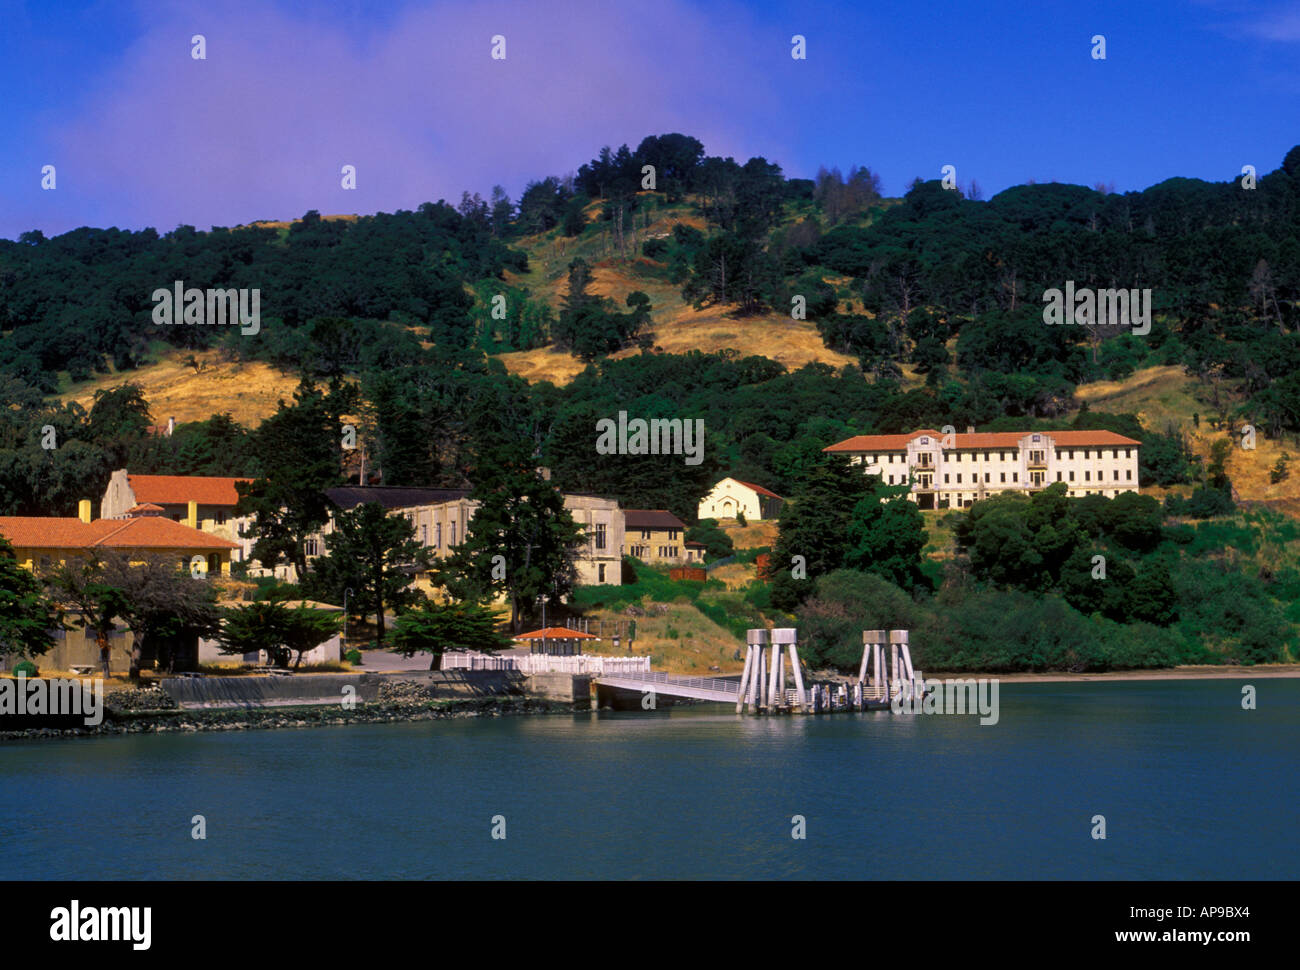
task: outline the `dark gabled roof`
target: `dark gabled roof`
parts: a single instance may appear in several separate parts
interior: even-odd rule
[[[674,529],[684,530],[686,526],[683,522],[670,512],[665,510],[645,510],[627,509],[625,513],[625,528],[651,530]]]
[[[341,486],[326,490],[325,494],[339,509],[347,511],[363,504],[377,502],[386,509],[391,509],[422,505],[438,504],[465,498],[470,494],[470,489],[386,486]]]

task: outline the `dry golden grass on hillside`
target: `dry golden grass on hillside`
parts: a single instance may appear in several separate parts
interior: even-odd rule
[[[1110,413],[1135,413],[1147,429],[1162,431],[1171,424],[1187,431],[1192,431],[1192,413],[1207,410],[1198,400],[1195,393],[1197,382],[1178,365],[1165,365],[1139,370],[1123,381],[1098,381],[1077,387],[1075,398],[1082,402],[1087,402],[1092,410]]]
[[[793,371],[809,363],[825,363],[837,368],[857,363],[855,358],[826,348],[814,324],[773,314],[741,318],[728,317],[723,309],[710,308],[697,312],[689,306],[682,306],[668,313],[655,315],[653,326],[655,349],[670,354],[684,354],[697,350],[708,353],[728,349],[738,350],[744,355],[759,355],[779,362]],[[575,358],[547,347],[498,355],[508,371],[531,382],[547,380],[562,387],[587,366]],[[640,354],[637,348],[629,348],[612,355],[616,360]],[[642,287],[633,282],[626,285],[626,293]],[[610,282],[607,289],[614,291],[622,287]]]
[[[726,585],[728,590],[734,591],[746,589],[749,584],[757,578],[757,570],[754,562],[748,563],[731,563],[717,567],[709,571],[709,578],[721,581]]]
[[[735,660],[734,655],[742,646],[737,639],[686,601],[668,604],[654,604],[652,614],[636,618],[637,639],[630,645],[621,643],[617,654],[627,656],[651,656],[653,668],[679,674],[702,676],[741,673],[744,662]],[[615,654],[612,641],[603,640],[584,646],[584,652],[599,655]],[[625,619],[623,612],[596,610],[588,614],[592,618]],[[711,671],[710,667],[719,667],[720,671]]]
[[[291,225],[301,222],[301,218],[291,220],[259,220],[247,225],[258,228],[288,229]],[[320,216],[322,221],[355,221],[360,217],[356,214],[333,214]],[[235,228],[246,228],[246,226],[240,226]]]
[[[719,526],[731,539],[735,548],[739,550],[774,546],[779,532],[779,522],[775,520],[749,521],[743,527],[736,519],[719,519]]]
[[[198,372],[184,362],[189,353],[172,353],[158,363],[146,365],[132,371],[105,375],[60,395],[62,401],[75,401],[89,410],[96,390],[112,388],[128,382],[141,385],[155,424],[166,424],[168,417],[175,417],[178,423],[205,420],[214,414],[228,412],[243,425],[253,427],[275,412],[279,398],[291,402],[297,379],[261,362],[223,362],[219,351],[205,351],[193,355],[202,367]]]
[[[1198,383],[1176,364],[1142,369],[1123,381],[1103,381],[1080,386],[1075,396],[1096,411],[1136,414],[1146,428],[1159,432],[1173,425],[1187,435],[1192,450],[1208,465],[1213,442],[1229,434],[1209,428],[1207,417],[1210,408],[1197,397]],[[1256,434],[1255,449],[1240,448],[1241,436],[1239,431],[1232,436],[1234,446],[1226,462],[1226,470],[1239,499],[1246,502],[1262,502],[1286,514],[1300,517],[1300,449]],[[1270,473],[1283,453],[1291,455],[1294,469],[1288,478],[1275,484],[1270,481]],[[1167,490],[1182,494],[1191,491],[1191,485],[1170,489],[1144,488],[1143,492],[1162,499]],[[1198,411],[1202,417],[1198,428],[1191,417]]]
[[[1240,447],[1241,437],[1239,432],[1233,436],[1235,446],[1228,455],[1225,465],[1227,474],[1239,498],[1244,501],[1266,503],[1294,516],[1300,511],[1300,451],[1294,445],[1268,439],[1257,433],[1253,450]],[[1204,426],[1202,431],[1191,435],[1192,448],[1208,463],[1213,441],[1227,436],[1220,432],[1204,432]],[[1270,473],[1284,453],[1289,455],[1290,475],[1279,483],[1270,482]]]

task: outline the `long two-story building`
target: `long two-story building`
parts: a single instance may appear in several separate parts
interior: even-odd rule
[[[879,475],[885,485],[909,485],[908,497],[924,509],[965,507],[982,498],[1005,491],[1031,492],[1058,482],[1066,483],[1070,497],[1097,494],[1113,497],[1124,491],[1139,491],[1138,458],[1140,442],[1110,431],[972,432],[944,435],[932,430],[920,430],[907,435],[858,435],[827,447],[823,451],[847,455],[852,463],[862,465],[865,474]]]
[[[439,559],[447,557],[466,538],[479,503],[470,498],[469,489],[455,489],[348,485],[327,490],[326,495],[336,509],[345,511],[367,502],[379,502],[390,515],[401,515],[412,524],[417,541]],[[576,552],[574,562],[577,585],[622,585],[621,549],[624,542],[624,513],[615,500],[592,495],[564,493],[564,506],[583,533],[583,540]],[[332,530],[332,518],[318,539],[309,544],[309,557],[325,552],[323,540]],[[417,573],[417,585],[432,590],[430,577]]]

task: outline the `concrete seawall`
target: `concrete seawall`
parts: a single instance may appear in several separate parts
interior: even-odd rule
[[[568,699],[546,693],[536,695],[529,689],[525,675],[512,671],[418,671],[394,673],[309,674],[305,675],[184,678],[166,678],[159,685],[183,709],[259,708],[327,705],[340,703],[349,694],[359,702],[374,703],[380,700],[380,686],[386,683],[413,682],[425,687],[433,698],[455,698],[501,696],[543,696],[552,699]]]

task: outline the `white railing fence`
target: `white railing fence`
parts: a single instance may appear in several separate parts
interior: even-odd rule
[[[507,657],[503,657],[467,652],[450,652],[443,654],[441,667],[445,670],[513,670],[525,673],[554,672],[597,675],[606,674],[622,674],[627,675],[648,673],[650,669],[650,657],[607,657],[583,655],[566,656],[535,654]]]

